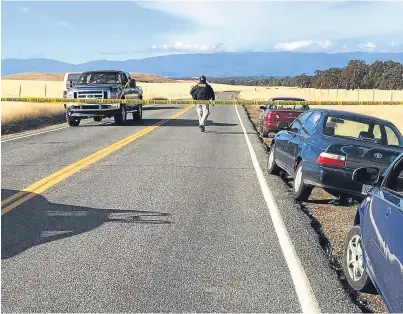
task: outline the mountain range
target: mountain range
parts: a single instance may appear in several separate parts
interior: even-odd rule
[[[304,73],[310,75],[314,74],[315,70],[323,70],[333,67],[344,67],[351,59],[358,59],[369,63],[391,60],[396,62],[403,63],[403,53],[378,53],[374,52],[324,53],[280,52],[229,52],[225,53],[201,54],[177,54],[122,61],[97,60],[79,64],[72,64],[55,60],[42,58],[22,59],[2,59],[1,75],[15,74],[26,72],[43,72],[54,73],[77,72],[105,69],[115,69],[129,72],[146,73],[167,77],[187,77],[203,75],[214,77],[249,76],[292,76]]]

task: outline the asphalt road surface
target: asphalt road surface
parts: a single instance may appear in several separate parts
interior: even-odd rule
[[[303,283],[293,280],[257,176],[241,123],[240,117],[288,232],[302,267],[322,312],[358,312],[329,266],[308,218],[296,207],[281,179],[266,175],[266,155],[242,107],[238,107],[239,117],[234,106],[213,106],[205,134],[199,131],[194,108],[75,173],[65,175],[61,181],[32,196],[2,215],[2,312],[299,312],[303,309],[296,291]],[[106,120],[22,138],[2,143],[2,200],[47,176],[127,137],[137,133],[181,111],[185,106],[156,106],[144,111],[144,124],[130,123],[126,126],[116,126]],[[221,93],[217,99],[231,99],[233,93]]]

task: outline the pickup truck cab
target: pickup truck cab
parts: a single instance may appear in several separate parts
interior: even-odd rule
[[[63,98],[66,98],[68,89],[72,87],[76,83],[80,76],[81,76],[82,72],[68,72],[70,73],[65,73],[63,83]]]
[[[66,120],[70,126],[78,126],[81,120],[92,117],[96,121],[100,121],[104,118],[114,118],[116,124],[123,125],[127,119],[127,114],[131,113],[134,120],[138,121],[142,120],[142,104],[129,104],[113,103],[109,104],[104,102],[99,104],[93,103],[68,103],[68,99],[137,99],[141,100],[144,96],[141,88],[137,87],[135,81],[128,72],[113,70],[103,70],[101,71],[93,71],[83,72],[73,87],[69,88],[66,94]]]

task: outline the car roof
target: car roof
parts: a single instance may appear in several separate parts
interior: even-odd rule
[[[269,99],[272,101],[284,100],[299,101],[305,101],[305,99],[296,97],[290,97],[284,96],[286,97],[274,97]]]
[[[119,73],[124,72],[126,71],[116,70],[95,70],[91,71],[85,71],[81,73],[102,73],[106,72]]]
[[[351,116],[355,117],[369,120],[380,123],[387,124],[394,124],[390,121],[386,120],[369,115],[361,114],[359,113],[342,110],[331,109],[315,108],[311,108],[310,112],[311,111],[319,111],[327,113],[332,115],[347,116]]]

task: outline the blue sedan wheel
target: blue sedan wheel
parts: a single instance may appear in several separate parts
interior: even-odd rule
[[[294,199],[298,201],[306,201],[308,200],[313,188],[312,186],[309,186],[304,183],[303,175],[302,170],[302,163],[300,162],[297,167],[294,178],[293,190],[294,194]]]
[[[370,278],[367,273],[364,266],[363,259],[363,254],[361,234],[361,229],[359,225],[355,225],[350,231],[347,237],[344,248],[343,253],[343,269],[347,280],[352,289],[357,291],[368,292],[374,292],[374,288]]]

